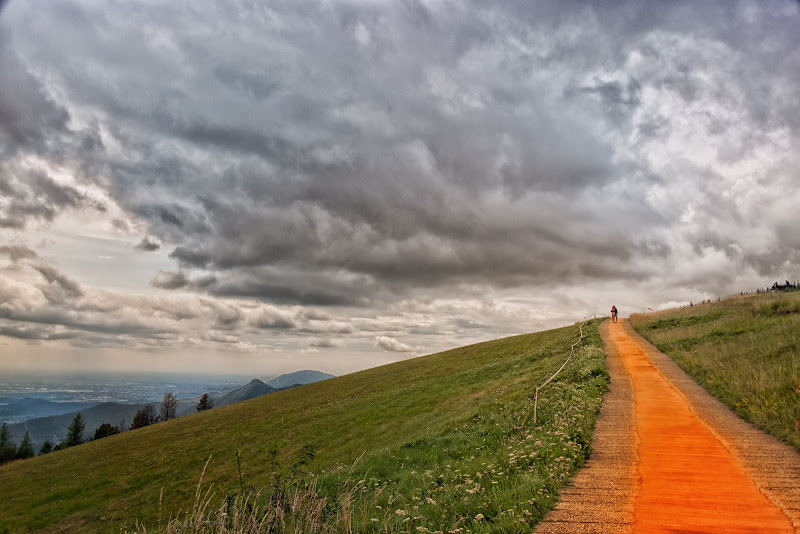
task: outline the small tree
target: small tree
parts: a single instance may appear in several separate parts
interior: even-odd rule
[[[143,408],[137,411],[129,430],[148,426],[157,422],[157,418],[154,407],[148,404]]]
[[[14,459],[16,455],[16,445],[13,440],[9,429],[7,423],[4,422],[0,428],[0,464],[8,462]]]
[[[200,399],[196,406],[196,411],[204,411],[213,408],[213,400],[206,392]]]
[[[53,450],[53,443],[48,440],[46,440],[42,445],[40,449],[39,454],[40,455],[51,453]]]
[[[17,459],[26,459],[35,456],[32,442],[28,431],[26,431],[25,435],[20,445],[17,450],[16,455]]]
[[[160,413],[159,413],[161,420],[165,421],[173,419],[177,416],[177,398],[173,392],[167,392],[164,396],[160,409]]]
[[[97,440],[117,434],[120,432],[119,428],[108,423],[103,423],[98,427],[96,429],[94,435],[93,440]]]
[[[86,425],[85,421],[79,412],[73,419],[68,430],[67,438],[63,443],[61,448],[71,447],[83,443],[84,441],[83,433]]]

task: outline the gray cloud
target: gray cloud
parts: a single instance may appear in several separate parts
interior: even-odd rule
[[[293,329],[298,327],[298,322],[294,315],[287,311],[279,309],[273,306],[263,306],[252,319],[252,323],[256,328],[265,329]]]
[[[55,103],[43,84],[27,68],[14,49],[14,44],[5,30],[0,37],[0,66],[5,82],[0,89],[0,145],[6,158],[21,148],[42,151],[49,138],[54,134],[66,133],[69,116],[67,111]]]
[[[61,331],[53,327],[43,326],[19,326],[12,324],[0,324],[0,335],[25,340],[47,340],[49,341],[74,338],[77,335],[73,332]]]
[[[330,348],[339,347],[340,343],[333,339],[329,338],[313,338],[308,340],[307,345],[308,347],[317,348]]]
[[[137,249],[145,251],[152,251],[157,250],[161,247],[161,243],[156,239],[151,236],[145,236],[136,246]]]
[[[437,331],[499,333],[497,325],[463,309],[410,328],[390,321],[348,319],[343,313],[315,320],[292,306],[322,306],[372,318],[410,302],[448,298],[469,300],[513,290],[550,294],[565,287],[615,287],[619,280],[646,285],[654,282],[688,294],[736,291],[757,276],[773,277],[797,267],[796,217],[800,126],[797,2],[676,2],[378,3],[297,1],[278,5],[201,2],[193,12],[171,3],[146,8],[88,6],[65,2],[45,6],[11,3],[0,18],[0,77],[11,82],[0,89],[0,194],[0,227],[16,231],[54,222],[63,213],[119,208],[113,228],[145,236],[136,247],[146,252],[167,246],[174,266],[150,274],[154,288],[197,294],[184,320],[163,309],[175,332],[185,320],[215,331],[213,343],[240,343],[244,334],[344,336],[407,336],[416,348]],[[45,269],[39,293],[53,307],[85,306],[93,291]],[[11,262],[37,258],[7,249]]]
[[[184,271],[170,272],[160,271],[151,282],[152,285],[163,289],[177,289],[186,287],[190,284],[190,280]]]
[[[65,275],[56,268],[46,264],[36,264],[32,266],[47,280],[47,285],[39,287],[49,302],[62,302],[67,299],[74,299],[85,295],[79,283]]]
[[[38,170],[25,170],[16,168],[12,165],[0,165],[0,190],[6,192],[11,201],[4,206],[0,207],[0,228],[22,229],[29,220],[51,221],[63,210],[81,207],[92,207],[103,210],[101,205],[90,201],[81,193],[73,187],[56,183],[51,177]]]
[[[39,254],[25,246],[19,245],[4,245],[0,247],[0,254],[7,255],[12,262],[17,262],[24,259],[30,259],[37,258]]]

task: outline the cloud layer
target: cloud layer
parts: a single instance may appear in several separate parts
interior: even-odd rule
[[[10,2],[0,16],[0,103],[0,229],[23,246],[33,247],[27,233],[77,213],[116,218],[113,227],[133,233],[141,255],[166,250],[174,268],[152,272],[152,288],[168,291],[116,325],[154,340],[183,335],[189,322],[235,344],[247,328],[309,332],[309,348],[342,347],[332,336],[360,335],[352,317],[384,317],[380,328],[399,320],[408,336],[417,327],[402,309],[444,308],[461,299],[471,311],[431,321],[431,331],[454,332],[449,321],[479,325],[475,339],[518,328],[508,317],[515,298],[542,305],[531,316],[569,317],[567,293],[583,287],[582,311],[594,311],[614,293],[631,302],[650,287],[667,302],[753,289],[754,282],[797,277],[799,236],[794,229],[798,204],[800,105],[799,5],[796,1],[504,3],[466,2],[207,2],[104,6],[77,0],[44,5]],[[5,284],[38,303],[21,305],[14,297],[3,304],[3,335],[21,338],[80,337],[97,323],[93,339],[113,330],[87,302],[146,297],[103,294],[57,270],[57,263],[5,247],[4,254],[41,278],[25,288],[8,272]],[[391,351],[440,345],[369,332],[361,340]],[[189,297],[192,321],[171,314],[145,319],[142,310]],[[334,308],[337,319],[309,319],[296,310]],[[249,303],[226,323],[222,309],[231,302]],[[504,312],[480,314],[481,299]],[[332,332],[313,321],[339,323]],[[619,294],[622,279],[633,289]]]

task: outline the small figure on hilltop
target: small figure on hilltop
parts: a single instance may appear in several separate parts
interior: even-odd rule
[[[612,305],[611,310],[611,314],[612,320],[615,324],[617,321],[617,316],[618,314],[617,309],[615,305]]]

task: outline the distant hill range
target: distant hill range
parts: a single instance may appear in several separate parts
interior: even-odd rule
[[[284,374],[266,382],[267,385],[273,388],[280,389],[313,383],[335,377],[333,375],[313,370],[304,370],[300,371]]]
[[[112,402],[106,402],[82,408],[80,403],[72,403],[76,409],[67,413],[34,418],[20,423],[8,424],[14,442],[19,443],[28,430],[36,452],[46,440],[54,444],[63,440],[72,421],[77,413],[81,413],[86,423],[84,434],[85,439],[93,437],[95,429],[104,423],[129,427],[138,411],[147,404],[124,404]],[[268,394],[280,390],[316,382],[334,377],[334,375],[311,370],[304,370],[282,375],[266,382],[256,378],[245,385],[228,392],[207,392],[213,400],[214,408]],[[65,403],[57,403],[41,399],[21,399],[14,409],[21,410],[25,401],[33,402],[38,413],[46,413],[50,410],[63,410]],[[178,417],[194,413],[200,397],[178,400]],[[161,402],[150,403],[158,413]]]
[[[97,402],[60,402],[34,397],[25,397],[19,399],[11,400],[8,404],[0,405],[0,421],[5,421],[9,423],[62,414],[66,412],[73,412],[92,407],[97,405]]]

